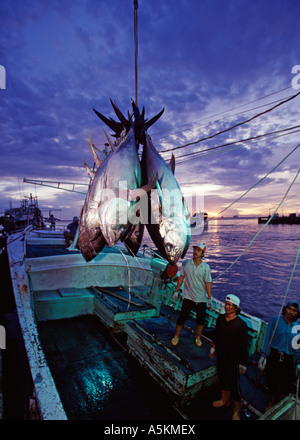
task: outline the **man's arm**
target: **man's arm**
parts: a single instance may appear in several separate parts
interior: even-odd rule
[[[178,291],[179,291],[184,279],[184,275],[180,275],[178,279],[177,283],[173,296],[173,300],[176,301],[178,300]]]

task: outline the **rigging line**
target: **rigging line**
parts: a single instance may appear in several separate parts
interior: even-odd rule
[[[137,107],[138,105],[138,5],[138,0],[134,0],[134,36],[135,56],[135,103]]]
[[[263,177],[259,180],[251,187],[237,199],[213,217],[212,218],[207,220],[208,222],[223,213],[228,209],[234,205],[232,204],[234,204],[240,200],[247,194],[256,186],[260,183],[267,177],[283,163],[288,157],[294,153],[300,145],[299,143],[295,148],[284,157],[278,164]]]
[[[209,136],[199,139],[199,140],[188,143],[181,146],[175,147],[165,150],[163,151],[172,151],[202,142],[203,141],[214,138],[218,135],[225,133],[233,129],[243,125],[261,116],[270,112],[276,108],[290,101],[300,95],[300,91],[287,99],[280,102],[274,106],[242,122],[238,123],[233,126]]]
[[[269,97],[270,96],[275,95],[291,88],[293,86],[289,86],[278,91],[274,92],[271,93],[262,97],[238,106],[213,114],[190,123],[187,123],[177,127],[177,128],[195,124],[204,120],[207,119],[221,115],[238,109],[254,103],[261,100]],[[279,100],[268,103],[264,104],[264,105],[246,110],[245,109],[244,113],[261,107],[272,104],[279,101]],[[161,134],[174,130],[172,127],[171,129],[162,131],[157,133],[153,134],[153,138],[158,135]],[[236,114],[231,115],[227,115],[230,116],[235,116]],[[244,112],[239,112],[238,114],[242,113]]]
[[[197,156],[195,157],[190,157],[185,159],[185,155],[181,156],[181,160],[177,161],[176,162],[176,166],[180,165],[192,160],[197,160],[200,156],[200,160],[201,158],[209,156],[224,153],[230,152],[240,148],[244,148],[243,141],[240,141],[236,143],[240,143],[243,145],[238,145],[232,148],[228,148],[225,150],[214,152],[208,153],[209,149],[207,150],[203,150],[199,151]],[[279,135],[278,135],[271,137],[271,139],[275,139],[286,136],[296,133],[300,132],[300,130],[296,130],[290,133],[286,133]],[[254,139],[254,140],[250,142],[254,143],[256,143],[259,141]],[[203,154],[199,154],[203,152]]]
[[[128,260],[125,255],[119,247],[118,249],[119,251],[123,257],[125,261],[127,267],[128,279],[128,303],[127,310],[126,309],[127,313],[130,307],[131,299],[131,281],[130,272],[130,268]]]
[[[271,337],[267,348],[265,353],[265,357],[267,356],[267,352],[268,353],[275,335],[283,309],[285,302],[289,292],[290,287],[294,274],[298,262],[300,251],[300,243],[299,245],[297,255],[295,261],[291,274],[287,288],[284,296],[279,314]]]
[[[199,151],[199,156],[186,158],[186,160],[183,156],[182,159],[177,162],[176,161],[176,166],[178,166],[186,163],[187,162],[194,160],[201,159],[204,157],[211,156],[218,154],[226,153],[232,151],[242,148],[245,148],[245,145],[237,145],[237,146],[220,151],[214,152],[208,153],[210,152],[206,152],[206,154],[202,154],[201,156]],[[275,136],[270,139],[273,139],[286,136],[291,134],[300,132],[300,130],[298,130],[291,133],[288,133]],[[256,140],[252,141],[255,142],[259,142]]]
[[[265,137],[270,136],[274,134],[281,133],[287,131],[295,130],[296,128],[300,128],[300,124],[296,126],[291,127],[284,129],[278,130],[260,135],[254,136],[236,141],[234,141],[217,146],[212,147],[202,150],[194,152],[183,154],[185,155],[177,156],[176,159],[186,157],[208,151],[214,150],[239,143],[247,142],[251,140],[259,139]],[[164,153],[164,150],[163,152],[160,153]]]
[[[256,239],[270,222],[277,212],[283,203],[289,192],[296,180],[300,172],[300,169],[298,169],[297,173],[281,201],[272,215],[264,225],[250,242],[245,249],[235,260],[230,266],[213,280],[214,281],[218,279],[224,275],[228,270],[232,268],[235,263],[243,256],[253,243]]]
[[[282,99],[286,99],[288,97],[285,97],[259,106],[253,107],[249,109],[232,114],[229,114],[225,116],[224,117],[213,121],[215,123],[222,121],[222,120],[230,118],[247,113],[251,111],[259,109],[282,101]],[[205,120],[210,118],[211,116],[209,116],[201,119],[197,121],[191,123],[176,127],[176,128],[167,131],[171,131],[171,133],[164,136],[159,137],[155,139],[155,141],[173,136],[179,133],[184,133],[184,129],[182,130],[174,131],[178,128],[185,126],[192,125],[196,125],[196,123],[199,129],[201,127],[208,124],[206,123],[198,124],[201,122]],[[217,116],[220,114],[228,113],[225,111],[212,116]],[[185,130],[185,131],[192,130],[192,128],[188,129]],[[152,136],[155,137],[155,135]]]
[[[227,148],[226,150],[211,152],[211,153],[205,150],[205,152],[203,149],[203,153],[204,154],[200,154],[202,151],[199,151],[197,156],[191,157],[185,159],[185,155],[181,157],[181,160],[177,161],[176,162],[176,166],[187,162],[193,160],[197,160],[198,158],[202,159],[204,157],[225,153],[236,150],[237,149],[246,147],[243,143],[242,141],[236,143],[241,144],[236,146],[232,148]],[[270,138],[271,140],[286,136],[300,132],[300,130],[297,130],[292,132],[274,136]],[[258,143],[258,140],[253,140],[251,141],[253,146],[254,143]]]

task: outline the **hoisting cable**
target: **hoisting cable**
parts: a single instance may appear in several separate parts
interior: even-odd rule
[[[299,148],[300,144],[298,144],[295,148],[282,159],[278,164],[263,177],[260,179],[244,193],[225,208],[218,213],[214,216],[208,219],[207,222],[213,220],[221,214],[223,213],[231,207],[237,202],[240,200],[247,194],[255,187],[271,174],[274,171],[292,154]]]
[[[281,201],[272,215],[264,225],[261,229],[250,242],[245,249],[235,260],[230,266],[213,280],[214,281],[218,279],[224,275],[246,252],[256,239],[261,233],[264,229],[271,221],[283,203],[287,196],[290,190],[294,184],[300,172],[300,169],[298,169],[297,173]]]
[[[205,120],[225,114],[237,109],[241,108],[253,103],[264,99],[270,96],[280,93],[285,90],[289,89],[293,86],[289,86],[276,92],[269,94],[257,99],[240,105],[233,108],[222,111],[202,118],[196,121],[179,125],[175,128],[170,129],[155,133],[153,136],[156,140],[164,138],[170,135],[161,136],[163,137],[156,138],[156,136],[169,132],[172,134],[176,134],[178,129],[184,127],[196,125]],[[223,118],[218,120],[224,119],[246,113],[250,111],[265,107],[268,105],[274,104],[286,98],[281,98],[271,102],[261,105],[257,107],[253,107],[244,111],[232,114],[229,114]],[[180,130],[181,133],[184,130]]]
[[[290,133],[285,133],[288,134],[292,134],[297,132],[300,131],[295,129],[300,129],[300,125],[295,126],[284,129],[282,129],[267,133],[250,137],[227,143],[202,150],[184,154],[176,157],[176,160],[183,158],[190,157],[188,156],[200,155],[200,153],[205,153],[205,152],[218,149],[237,144],[251,141],[263,138],[270,136],[276,135],[280,133],[287,132],[293,130],[296,130]],[[164,151],[160,152],[164,154]],[[191,159],[194,160],[194,157]],[[185,162],[187,161],[183,161],[181,162]],[[276,137],[278,136],[273,136]]]
[[[296,393],[295,410],[295,420],[298,420],[298,407],[300,404],[299,391],[299,387],[300,377],[298,376],[297,382]]]
[[[165,150],[164,151],[164,152],[169,151],[173,151],[187,146],[194,145],[203,141],[211,139],[217,136],[218,135],[223,134],[233,129],[243,125],[261,116],[270,112],[276,108],[290,101],[300,95],[300,92],[299,92],[284,100],[280,102],[274,106],[242,122],[236,124],[231,127],[228,128],[218,132],[211,135],[192,142],[185,144],[181,146],[175,147]]]
[[[134,37],[135,57],[135,103],[137,107],[138,105],[138,0],[134,0]]]
[[[300,253],[300,243],[299,245],[297,254],[293,268],[285,294],[283,299],[281,307],[272,335],[270,339],[270,341],[266,350],[265,357],[269,351],[270,348],[274,337],[276,332],[279,321],[282,314],[283,308],[286,301],[286,299],[288,295],[290,287],[294,274],[298,261]]]

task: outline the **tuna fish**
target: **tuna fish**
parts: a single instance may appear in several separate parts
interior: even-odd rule
[[[106,241],[103,235],[100,227],[99,212],[98,212],[101,189],[99,182],[99,178],[96,179],[96,172],[89,168],[84,161],[85,167],[91,179],[91,182],[89,188],[81,214],[79,229],[78,245],[81,252],[86,261],[90,261],[106,246]],[[105,169],[105,164],[109,159],[112,154],[112,152],[101,162],[97,156],[90,139],[90,143],[95,163],[98,168],[97,171],[98,175],[101,174],[101,170]]]
[[[179,185],[174,175],[175,169],[175,159],[173,155],[168,166],[155,148],[149,135],[146,131],[143,135],[142,176],[146,180],[150,180],[155,176],[157,180],[155,190],[148,194],[148,222],[146,223],[149,234],[152,240],[163,257],[167,259],[171,264],[175,265],[179,259],[184,257],[189,246],[190,240],[190,223],[188,210]]]
[[[100,163],[92,147],[94,160],[98,168],[96,174],[86,166],[87,170],[93,179],[82,214],[79,245],[86,259],[90,259],[103,249],[106,243],[112,247],[120,238],[135,255],[141,243],[145,222],[152,240],[163,257],[167,259],[171,264],[176,265],[177,261],[185,256],[190,242],[190,225],[188,209],[174,175],[175,165],[175,160],[173,155],[169,167],[155,149],[147,130],[160,117],[164,110],[149,121],[144,119],[144,107],[141,114],[132,100],[134,122],[130,116],[127,120],[111,100],[114,109],[120,122],[105,117],[95,110],[96,114],[114,131],[117,139],[113,146],[113,151]],[[139,142],[143,143],[143,152],[141,165],[138,156]],[[146,195],[146,204],[137,204],[137,198]]]
[[[97,169],[95,173],[85,164],[87,171],[92,178],[92,182],[87,195],[81,217],[79,237],[79,246],[85,259],[89,261],[97,255],[107,243],[111,248],[120,238],[132,254],[136,254],[141,244],[144,228],[144,224],[139,221],[140,210],[135,210],[134,206],[139,196],[154,186],[153,182],[141,189],[141,169],[138,154],[138,143],[135,133],[138,120],[140,116],[138,109],[135,110],[135,120],[125,118],[111,100],[114,109],[121,122],[119,123],[105,117],[95,110],[96,114],[115,131],[118,138],[112,147],[110,154],[101,162],[98,158],[91,143],[92,152]]]

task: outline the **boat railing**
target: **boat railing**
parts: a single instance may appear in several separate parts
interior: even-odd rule
[[[249,356],[251,356],[256,352],[260,352],[262,348],[264,340],[267,324],[262,320],[246,313],[242,312],[241,311],[240,316],[246,323],[248,328],[248,348]],[[206,309],[205,326],[209,329],[215,328],[217,319],[219,315],[225,311],[225,303],[215,298],[212,298],[212,309]],[[181,310],[182,304],[182,298],[181,294],[176,302],[173,300],[172,293],[174,290],[170,285],[168,289],[168,294],[165,295],[163,299],[163,303],[171,307],[175,310]],[[193,310],[190,314],[190,316],[196,319],[196,314]]]
[[[143,247],[143,253],[142,251],[143,256],[148,255],[152,256],[150,257],[155,257],[165,261],[165,260],[158,252],[151,248],[146,244],[144,244]]]

